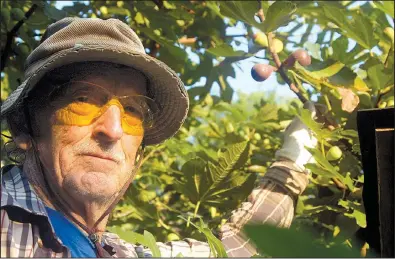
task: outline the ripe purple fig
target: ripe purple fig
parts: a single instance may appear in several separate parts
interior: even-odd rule
[[[265,79],[269,78],[272,73],[275,69],[273,66],[266,64],[255,64],[251,70],[251,75],[255,81],[261,82],[267,80]]]
[[[299,49],[294,52],[293,52],[292,56],[294,56],[297,61],[298,61],[300,65],[305,66],[307,66],[311,64],[311,58],[307,51],[303,49]]]
[[[311,64],[311,58],[307,51],[303,49],[299,49],[295,51],[283,62],[283,66],[286,67],[293,67],[296,61],[298,61],[300,65],[305,66],[307,66]]]

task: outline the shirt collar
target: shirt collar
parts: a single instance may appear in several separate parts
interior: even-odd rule
[[[46,217],[50,226],[52,231],[51,234],[61,244],[62,244],[61,240],[57,238],[49,218],[43,202],[36,194],[33,188],[21,168],[14,165],[8,165],[1,168],[1,208],[8,206],[18,207],[29,213]],[[126,250],[132,256],[137,258],[134,249],[130,249],[129,245],[122,244],[124,241],[120,239],[118,235],[107,232],[103,234],[102,239],[104,243],[113,247],[114,248],[119,247],[115,250]]]
[[[28,212],[33,214],[47,217],[47,215],[43,201],[38,197],[20,167],[10,165],[2,168],[1,171],[1,207],[8,206],[13,206],[18,207]]]

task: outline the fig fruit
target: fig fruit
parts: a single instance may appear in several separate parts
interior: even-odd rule
[[[273,41],[274,49],[276,53],[278,53],[282,51],[284,47],[284,45],[282,41],[276,38],[274,38]]]
[[[296,61],[298,61],[301,66],[307,66],[311,64],[311,58],[307,51],[303,49],[299,49],[295,51],[283,62],[283,66],[288,67],[293,67]]]
[[[388,101],[387,106],[388,107],[393,107],[394,105],[394,100],[392,99]]]
[[[11,11],[11,18],[16,21],[18,21],[22,20],[25,16],[25,14],[21,9],[17,8],[12,8]]]
[[[255,81],[261,82],[266,80],[272,73],[275,69],[273,66],[266,64],[255,64],[251,70],[251,75]]]
[[[257,32],[257,33],[253,35],[254,42],[265,48],[268,47],[268,39],[266,35],[262,32]]]
[[[328,151],[326,155],[327,160],[330,161],[334,161],[340,159],[342,155],[342,153],[341,149],[337,146],[332,146]]]
[[[100,10],[101,14],[105,16],[108,14],[108,8],[105,6],[101,6],[99,10]]]
[[[169,233],[167,236],[167,240],[168,242],[180,240],[180,238],[177,234],[173,233]]]
[[[254,139],[259,141],[260,139],[261,141],[261,135],[258,133],[254,133]]]

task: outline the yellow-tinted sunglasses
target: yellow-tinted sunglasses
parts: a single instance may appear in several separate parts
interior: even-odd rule
[[[146,96],[139,95],[121,96],[115,96],[110,91],[99,85],[84,81],[72,81],[60,86],[60,90],[50,97],[52,99],[51,104],[55,105],[57,109],[55,113],[56,122],[60,124],[82,126],[90,125],[105,112],[110,106],[115,105],[120,109],[121,113],[122,128],[126,134],[138,136],[142,136],[147,129],[153,126],[153,117],[159,110],[158,106],[153,99]]]

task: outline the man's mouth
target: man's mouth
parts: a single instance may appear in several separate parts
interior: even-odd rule
[[[104,154],[96,153],[85,153],[81,155],[96,157],[97,158],[98,158],[110,161],[117,163],[121,162],[118,160],[120,159],[118,159],[113,156],[108,155]]]

